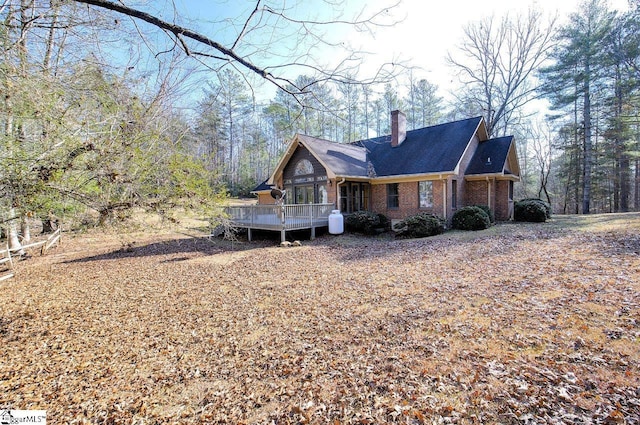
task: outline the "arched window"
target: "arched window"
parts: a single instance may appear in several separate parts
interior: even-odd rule
[[[313,174],[314,172],[313,166],[310,161],[306,159],[302,159],[297,163],[295,168],[294,175],[298,176],[299,175],[306,175]]]

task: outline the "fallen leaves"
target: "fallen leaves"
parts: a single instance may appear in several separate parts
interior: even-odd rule
[[[559,223],[546,225],[506,224],[473,235],[456,233],[418,240],[366,239],[348,236],[319,238],[294,249],[279,249],[272,242],[228,243],[173,235],[137,235],[126,251],[119,239],[78,237],[51,256],[34,258],[19,265],[17,279],[3,282],[0,294],[0,406],[24,409],[44,409],[60,423],[236,423],[253,424],[322,423],[345,424],[402,423],[632,423],[640,421],[640,261],[633,233],[640,225],[637,213],[622,227],[574,231]]]

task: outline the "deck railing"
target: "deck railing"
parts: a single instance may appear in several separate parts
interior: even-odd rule
[[[333,204],[288,204],[284,205],[266,205],[232,206],[226,207],[226,211],[233,226],[248,228],[270,230],[295,230],[319,227],[328,225],[328,218],[331,212],[335,208]]]

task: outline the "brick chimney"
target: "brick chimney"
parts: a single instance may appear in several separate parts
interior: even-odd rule
[[[398,110],[391,111],[391,146],[394,147],[398,146],[405,140],[406,136],[406,115],[402,112]]]

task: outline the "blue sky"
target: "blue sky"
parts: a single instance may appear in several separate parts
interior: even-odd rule
[[[537,7],[550,16],[556,13],[563,18],[578,10],[581,0],[458,0],[442,2],[423,0],[400,0],[399,5],[382,17],[387,23],[398,22],[394,26],[378,28],[371,32],[359,32],[346,25],[331,26],[321,30],[325,40],[369,52],[365,64],[360,70],[363,78],[372,75],[381,63],[404,60],[417,67],[415,77],[424,78],[440,86],[443,95],[449,90],[454,90],[457,83],[445,61],[448,52],[455,52],[455,47],[462,39],[464,26],[469,22],[493,15],[499,17],[507,13],[513,14],[524,13],[532,6]],[[194,29],[213,39],[230,45],[240,31],[245,20],[255,6],[255,0],[156,0],[147,6],[160,11],[165,19],[172,20],[177,16],[181,25]],[[296,59],[296,55],[307,50],[301,46],[310,40],[292,31],[292,26],[284,25],[272,17],[265,21],[260,31],[246,35],[251,39],[250,48],[238,51],[260,65],[281,63]],[[336,14],[347,20],[359,14],[369,15],[397,2],[393,0],[328,0],[337,4],[329,7],[324,0],[285,0],[290,14],[305,19],[323,20]],[[313,50],[313,58],[299,57],[320,66],[335,64],[345,53],[338,47],[319,46]],[[609,0],[612,7],[626,10],[627,0]],[[272,96],[274,89],[267,87],[263,92],[266,97]],[[300,74],[304,71],[298,69],[291,72]],[[278,23],[278,27],[274,31],[273,24]]]

